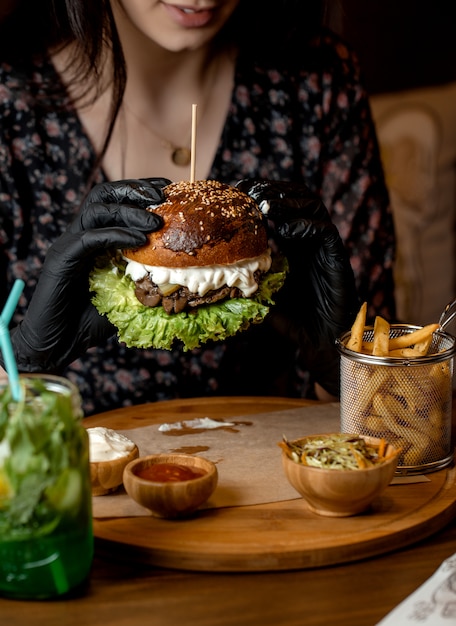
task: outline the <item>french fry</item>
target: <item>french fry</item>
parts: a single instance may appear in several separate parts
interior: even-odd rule
[[[385,425],[382,418],[379,416],[370,414],[363,418],[363,423],[364,423],[369,433],[374,435],[378,437],[383,437],[385,434]]]
[[[374,336],[372,352],[372,356],[388,356],[389,350],[389,343],[390,325],[385,319],[380,316],[376,316],[374,324]]]
[[[384,418],[386,426],[396,432],[395,424],[396,420],[400,423],[403,419],[404,410],[404,406],[400,400],[388,393],[376,393],[373,399],[373,408],[376,414]]]
[[[351,329],[351,334],[349,339],[346,345],[347,348],[356,352],[361,352],[363,336],[364,332],[367,310],[367,302],[364,302],[361,306],[356,317]]]
[[[385,368],[392,370],[390,379],[388,385],[387,392],[399,398],[403,395],[404,387],[404,379],[403,372],[402,368]]]
[[[421,342],[427,339],[439,328],[439,324],[435,323],[436,324],[429,324],[411,333],[406,334],[390,339],[389,346],[389,350],[394,350],[409,347]]]
[[[410,348],[406,347],[408,348],[404,348],[393,350],[389,350],[388,357],[416,358],[424,355],[419,349],[414,348]]]
[[[379,391],[388,386],[391,375],[390,371],[386,368],[382,367],[372,371],[372,373],[366,371],[364,376],[358,376],[359,386],[357,389],[357,399],[356,404],[360,415],[362,415],[369,411],[374,394]]]
[[[407,385],[409,389],[414,389],[417,399],[421,397],[432,398],[432,404],[439,404],[447,399],[451,396],[451,391],[452,379],[450,369],[447,363],[437,363],[430,366],[416,367],[409,368],[406,378],[403,378],[403,384]],[[422,406],[417,400],[415,410],[422,414]]]
[[[415,343],[414,348],[419,354],[420,356],[424,356],[427,355],[429,349],[432,342],[433,334],[434,333],[430,333],[428,337],[423,340],[419,342]]]
[[[373,343],[372,341],[363,341],[362,343],[362,347],[361,352],[365,354],[372,355]]]
[[[412,444],[404,454],[404,464],[409,465],[418,465],[425,460],[429,449],[430,440],[427,434],[414,429],[410,429],[407,434],[407,440]]]

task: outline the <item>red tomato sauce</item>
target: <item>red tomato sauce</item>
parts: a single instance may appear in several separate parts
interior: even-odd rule
[[[206,474],[205,470],[198,468],[193,468],[179,464],[167,463],[157,463],[151,465],[136,472],[137,476],[143,479],[158,482],[175,482],[195,479]]]

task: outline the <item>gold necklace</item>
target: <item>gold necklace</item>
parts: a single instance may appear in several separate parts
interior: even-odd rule
[[[158,140],[163,147],[171,152],[171,160],[174,165],[184,167],[189,165],[191,161],[191,148],[177,145],[161,136],[157,133],[147,124],[124,102],[123,105],[128,112],[157,140]]]

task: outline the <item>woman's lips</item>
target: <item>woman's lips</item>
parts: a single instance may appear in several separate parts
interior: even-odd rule
[[[189,6],[181,6],[164,3],[163,5],[171,19],[184,28],[197,28],[206,26],[212,19],[214,11],[213,9],[199,9]]]

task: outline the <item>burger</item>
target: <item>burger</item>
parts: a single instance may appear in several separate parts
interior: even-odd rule
[[[202,180],[194,182],[183,181],[170,184],[164,188],[165,200],[162,204],[149,208],[162,217],[163,227],[148,235],[148,243],[136,249],[119,250],[98,259],[90,278],[90,287],[93,292],[92,302],[101,314],[105,315],[118,330],[118,338],[129,347],[171,349],[179,343],[184,350],[191,350],[210,340],[220,341],[264,320],[273,302],[273,295],[284,284],[287,268],[286,259],[272,255],[269,245],[265,218],[254,200],[237,188],[212,180]]]

